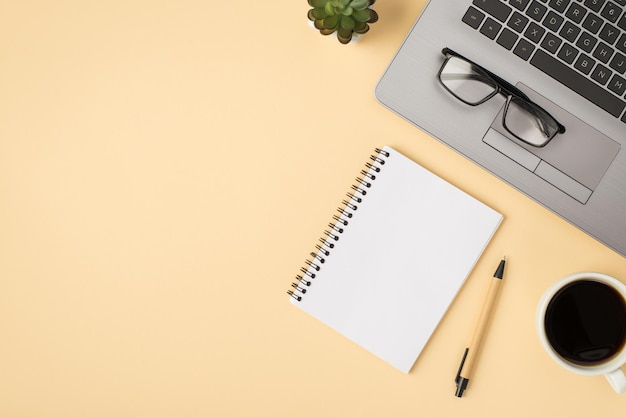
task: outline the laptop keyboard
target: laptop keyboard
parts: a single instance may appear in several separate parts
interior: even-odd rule
[[[496,43],[574,91],[626,124],[626,0],[474,0],[462,19],[465,23]]]

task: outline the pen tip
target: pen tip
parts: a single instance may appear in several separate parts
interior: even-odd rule
[[[503,277],[505,266],[505,262],[506,258],[503,258],[500,262],[494,275],[495,278],[502,279]]]

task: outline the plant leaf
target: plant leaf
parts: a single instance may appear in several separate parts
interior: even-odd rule
[[[370,19],[370,14],[371,10],[369,9],[363,9],[359,10],[354,10],[352,16],[356,21],[361,22],[368,22]]]
[[[353,13],[354,9],[350,7],[348,7],[341,11],[341,14],[345,16],[349,16]]]
[[[337,30],[334,28],[332,29],[324,29],[320,30],[320,33],[323,35],[329,35],[335,32]]]
[[[349,4],[351,0],[339,0],[339,5],[342,9],[347,7]]]
[[[368,22],[370,23],[374,23],[378,21],[379,17],[376,11],[369,9],[370,11],[370,18]]]
[[[330,1],[326,3],[325,8],[327,15],[331,16],[336,14],[335,9],[335,8],[331,2]]]
[[[348,44],[351,41],[352,37],[352,31],[344,31],[340,28],[337,33],[337,37],[340,43],[344,44]]]
[[[315,19],[316,20],[320,20],[325,18],[328,16],[324,8],[314,8],[316,9],[311,9],[312,11],[312,15]]]
[[[340,24],[340,28],[351,31],[354,29],[355,25],[355,20],[348,16],[342,16]]]
[[[329,29],[336,29],[339,24],[339,19],[340,19],[339,15],[333,15],[327,17],[323,20],[324,28]]]
[[[349,6],[355,9],[360,10],[364,9],[369,6],[369,0],[352,0],[352,1]]]
[[[308,0],[309,5],[313,7],[314,8],[324,8],[328,0]]]
[[[370,29],[368,24],[367,23],[359,22],[353,31],[359,34],[364,34],[368,32],[369,30]],[[363,25],[364,26],[360,26],[359,23]]]

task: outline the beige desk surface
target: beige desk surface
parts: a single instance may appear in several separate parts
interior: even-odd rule
[[[345,47],[307,27],[305,0],[272,2],[199,0],[61,1],[4,1],[0,8],[0,417],[453,417],[624,416],[626,397],[614,394],[603,377],[578,377],[561,369],[542,351],[533,326],[536,303],[546,287],[562,276],[580,270],[602,271],[626,281],[626,260],[383,108],[372,97],[375,84],[426,1],[378,0],[380,20],[360,43]],[[402,374],[293,307],[285,292],[355,176],[374,147],[388,144],[505,214],[505,221],[409,375]],[[455,398],[453,378],[491,274],[503,253],[509,257],[507,276],[474,378],[463,400]]]

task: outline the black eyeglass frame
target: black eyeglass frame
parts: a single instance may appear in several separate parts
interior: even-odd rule
[[[534,102],[524,93],[516,87],[502,78],[451,49],[446,47],[442,49],[442,53],[446,58],[437,74],[437,78],[440,84],[453,96],[460,101],[471,106],[477,106],[500,94],[506,97],[506,101],[502,118],[502,124],[506,130],[518,140],[534,147],[543,147],[549,143],[558,133],[562,134],[567,130],[564,126],[546,110]],[[541,145],[537,145],[529,142],[516,134],[508,128],[505,120],[510,103],[513,98],[518,98],[525,102],[529,105],[530,109],[535,108],[549,116],[556,124],[559,129]],[[441,74],[451,57],[455,57],[463,60],[472,65],[482,72],[488,79],[494,87],[494,91],[486,97],[477,102],[469,102],[460,97],[447,87],[441,78]],[[533,115],[539,120],[543,120],[539,114]]]

